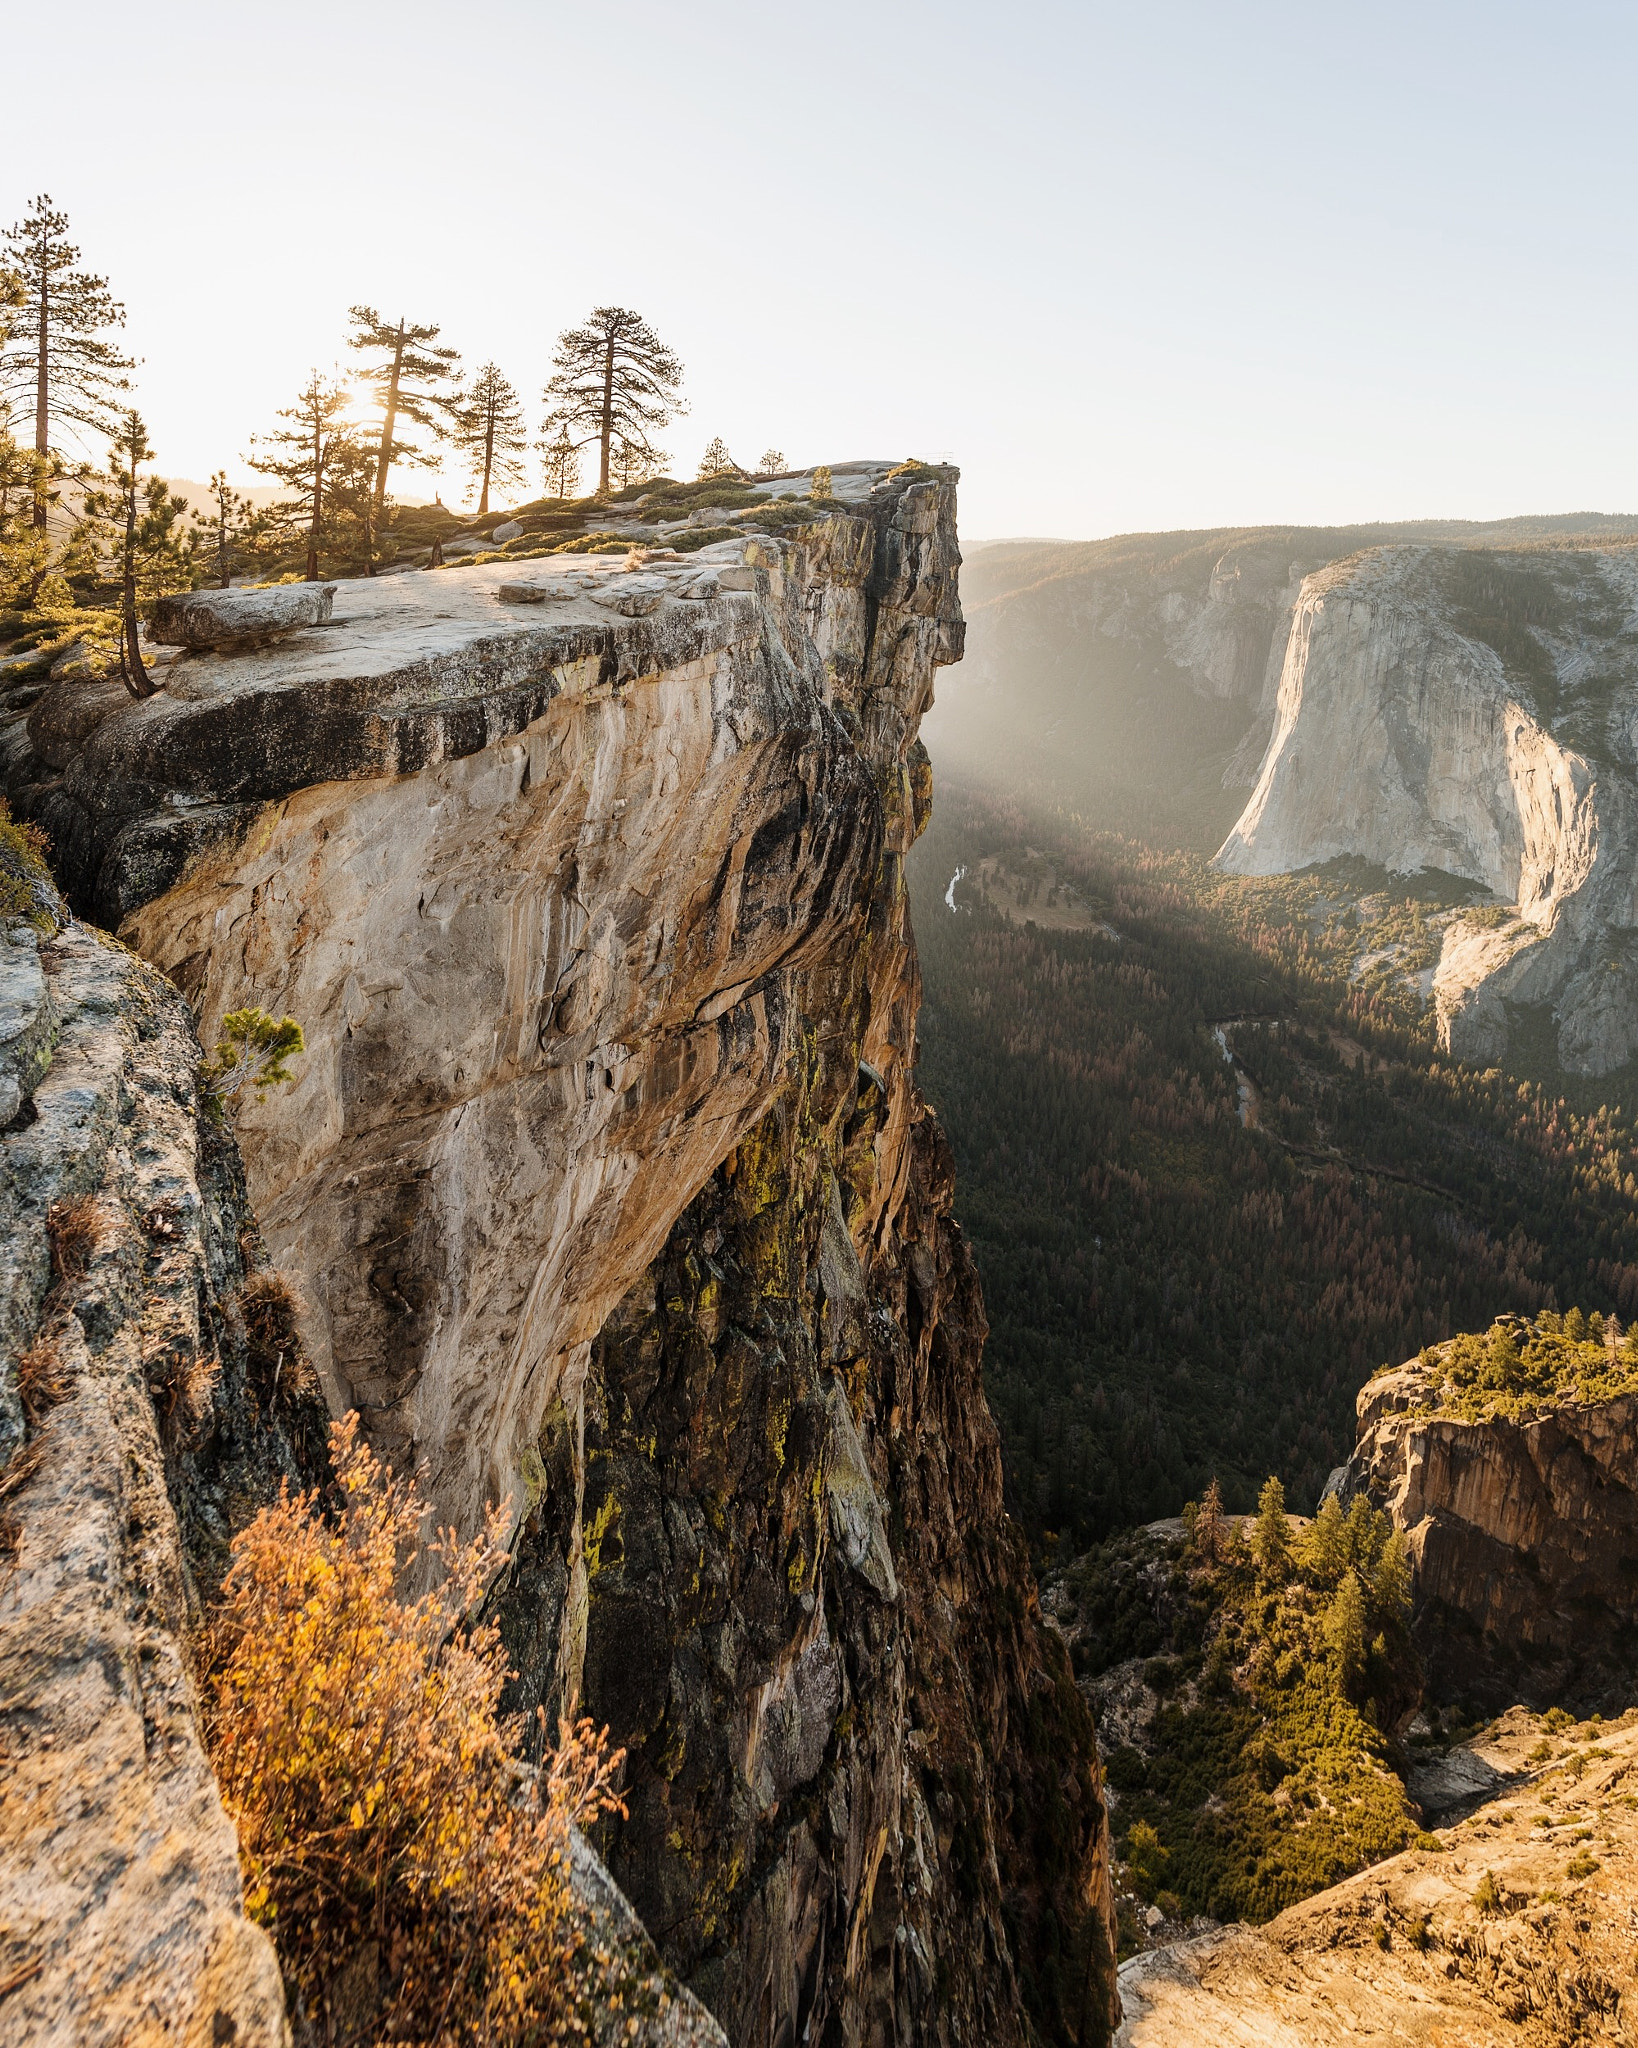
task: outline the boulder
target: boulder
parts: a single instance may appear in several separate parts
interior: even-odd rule
[[[577,595],[577,585],[561,582],[511,582],[499,585],[496,592],[497,601],[506,604],[521,605],[564,602]]]
[[[644,616],[656,611],[667,595],[668,585],[661,579],[634,577],[593,591],[597,602],[628,617]]]
[[[199,591],[161,599],[156,605],[148,636],[157,643],[197,650],[226,650],[259,644],[301,628],[327,623],[331,617],[336,585],[307,583],[252,589]]]
[[[492,543],[496,545],[503,544],[521,536],[525,530],[521,522],[515,519],[503,522],[494,528],[490,537]]]

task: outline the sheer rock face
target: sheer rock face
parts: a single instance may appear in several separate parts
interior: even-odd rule
[[[340,586],[332,621],[269,651],[184,657],[156,700],[110,711],[60,771],[11,736],[10,787],[50,829],[71,889],[191,994],[206,1042],[244,1004],[298,1017],[308,1039],[297,1082],[244,1111],[239,1131],[262,1228],[310,1302],[307,1338],[333,1402],[358,1405],[380,1450],[423,1465],[440,1514],[470,1528],[486,1499],[511,1498],[518,1556],[498,1602],[527,1703],[580,1694],[632,1749],[632,1819],[601,1845],[655,1937],[742,2042],[1024,2039],[1026,2005],[1057,2038],[1100,2039],[1112,1999],[1105,1831],[1091,1731],[1001,1506],[998,1446],[977,1373],[983,1312],[950,1206],[949,1160],[911,1077],[919,986],[901,865],[931,798],[916,730],[938,664],[960,658],[953,484],[895,479],[791,541],[757,538],[643,570],[657,601],[628,608],[621,565],[579,556],[526,565],[561,601],[524,608],[497,600],[515,565]]]
[[[1540,551],[1505,556],[1406,546],[1373,549],[1305,580],[1286,646],[1275,727],[1250,801],[1216,858],[1228,872],[1267,876],[1351,854],[1401,873],[1435,868],[1483,885],[1513,914],[1457,921],[1448,929],[1433,986],[1441,1034],[1450,1051],[1479,1063],[1504,1057],[1517,1010],[1549,1011],[1559,1059],[1568,1072],[1604,1074],[1638,1053],[1638,908],[1633,875],[1638,839],[1638,653],[1625,626],[1638,602],[1638,549]]]
[[[167,981],[100,936],[73,925],[44,942],[16,933],[7,947],[36,959],[51,1024],[20,1112],[0,1137],[0,1387],[33,1416],[0,1472],[0,2041],[96,2048],[151,2041],[274,2048],[287,2039],[282,1982],[270,1942],[242,1913],[236,1842],[200,1737],[192,1659],[199,1593],[223,1567],[228,1530],[298,1466],[296,1448],[323,1437],[323,1409],[277,1388],[276,1365],[246,1325],[243,1284],[260,1256],[232,1143],[196,1117],[197,1046],[185,1005]]]
[[[1406,1533],[1415,1563],[1415,1631],[1427,1671],[1430,1696],[1493,1709],[1520,1699],[1531,1705],[1625,1706],[1638,1659],[1638,1396],[1547,1406],[1531,1421],[1473,1421],[1433,1413],[1427,1372],[1415,1362],[1369,1382],[1359,1396],[1360,1438],[1340,1484],[1346,1498],[1362,1491]]]

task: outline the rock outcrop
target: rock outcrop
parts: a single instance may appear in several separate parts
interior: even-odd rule
[[[632,1819],[602,1845],[658,1943],[741,2042],[1100,2039],[1112,2009],[1106,1835],[1091,1729],[1001,1506],[998,1445],[977,1374],[983,1310],[950,1205],[949,1156],[913,1085],[917,974],[901,864],[930,800],[916,729],[938,665],[960,657],[953,482],[889,479],[880,464],[845,516],[640,567],[582,554],[527,565],[560,602],[519,607],[489,567],[339,586],[331,620],[270,650],[184,655],[155,699],[79,716],[57,688],[0,732],[13,800],[47,825],[68,890],[189,993],[208,1043],[226,1012],[252,1003],[301,1020],[309,1046],[296,1083],[239,1119],[250,1189],[274,1259],[300,1279],[308,1346],[333,1405],[354,1405],[391,1461],[422,1466],[439,1513],[469,1529],[485,1500],[512,1501],[517,1556],[498,1605],[527,1701],[581,1698],[632,1748]]]
[[[1266,876],[1352,854],[1400,873],[1435,868],[1490,889],[1497,907],[1449,924],[1433,985],[1441,1037],[1451,1052],[1480,1064],[1501,1059],[1526,1013],[1549,1016],[1559,1061],[1570,1073],[1605,1074],[1638,1054],[1638,781],[1638,655],[1628,625],[1638,605],[1638,549],[1614,547],[1499,553],[1405,546],[1373,549],[1305,580],[1286,647],[1275,729],[1249,802],[1216,858],[1228,872]]]
[[[1335,2048],[1369,2038],[1427,2048],[1568,2048],[1571,2043],[1629,2041],[1637,1989],[1630,1924],[1638,1903],[1638,1820],[1623,1790],[1638,1759],[1638,1723],[1593,1724],[1548,1741],[1532,1715],[1514,1711],[1479,1746],[1506,1789],[1467,1820],[1285,1912],[1262,1928],[1225,1927],[1132,1959],[1119,1972],[1124,2015],[1117,2048]]]
[[[1638,1666],[1638,1394],[1593,1401],[1544,1401],[1535,1415],[1472,1420],[1440,1410],[1428,1369],[1413,1361],[1369,1381],[1358,1398],[1359,1438],[1354,1457],[1336,1480],[1344,1500],[1362,1492],[1406,1534],[1415,1568],[1415,1633],[1432,1699],[1492,1711],[1518,1700],[1534,1706],[1624,1707]]]
[[[283,1987],[271,1943],[242,1913],[237,1845],[199,1735],[191,1647],[200,1601],[224,1562],[228,1534],[323,1435],[323,1410],[270,1349],[259,1249],[232,1143],[196,1112],[198,1049],[186,1008],[172,985],[109,939],[73,924],[46,936],[16,924],[0,947],[0,980],[9,995],[26,985],[35,1032],[21,1099],[0,1137],[0,1431],[0,1623],[0,2041],[38,2048],[164,2042],[274,2048],[287,2039]]]

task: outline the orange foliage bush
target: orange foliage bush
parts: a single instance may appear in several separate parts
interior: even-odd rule
[[[315,1495],[282,1496],[238,1537],[211,1640],[210,1736],[223,1798],[238,1827],[248,1911],[273,1933],[289,1981],[330,2038],[500,2044],[546,2043],[579,2033],[590,1968],[567,1888],[570,1826],[623,1808],[613,1787],[624,1752],[611,1755],[589,1721],[560,1725],[558,1748],[538,1772],[518,1759],[524,1721],[498,1711],[508,1666],[494,1627],[465,1624],[502,1559],[499,1512],[469,1545],[447,1530],[423,1547],[424,1502],[376,1461],[349,1417],[331,1427],[332,1456],[345,1504],[328,1522]],[[414,1600],[398,1590],[423,1548],[440,1560],[444,1582]]]

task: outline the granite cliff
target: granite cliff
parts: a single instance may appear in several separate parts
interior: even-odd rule
[[[1366,549],[1407,542],[1451,550],[1497,550],[1631,536],[1631,521],[1589,515],[1480,523],[1435,521],[1325,528],[1287,526],[1121,535],[1094,542],[1000,541],[974,549],[964,574],[968,654],[927,724],[925,736],[941,773],[1013,795],[1029,809],[1046,799],[1103,828],[1209,853],[1224,839],[1254,785],[1275,725],[1288,642],[1305,578]]]
[[[1510,1704],[1618,1709],[1629,1701],[1638,1650],[1638,1392],[1533,1399],[1506,1412],[1452,1412],[1436,1355],[1373,1377],[1358,1396],[1359,1438],[1353,1458],[1334,1480],[1345,1500],[1363,1493],[1404,1531],[1415,1563],[1415,1632],[1431,1700],[1493,1712]]]
[[[1216,858],[1227,871],[1254,876],[1286,872],[1349,854],[1400,873],[1433,868],[1483,886],[1493,902],[1448,922],[1432,988],[1441,1040],[1457,1056],[1482,1064],[1500,1061],[1532,1019],[1544,1026],[1558,1062],[1572,1074],[1605,1075],[1638,1055],[1638,916],[1633,879],[1638,833],[1638,639],[1630,625],[1638,606],[1638,551],[1627,545],[1494,552],[1414,546],[1374,548],[1305,580],[1286,644],[1275,728],[1252,795]]]
[[[271,643],[185,652],[147,704],[67,681],[12,707],[1,738],[12,801],[47,827],[74,907],[112,928],[188,995],[206,1043],[246,1003],[297,1016],[308,1037],[298,1083],[239,1118],[249,1193],[272,1260],[298,1282],[305,1342],[332,1407],[355,1406],[386,1456],[422,1467],[440,1514],[469,1527],[486,1500],[511,1501],[515,1564],[495,1599],[527,1703],[580,1698],[631,1749],[631,1819],[601,1845],[667,1957],[742,2043],[1102,2039],[1112,2012],[1107,1836],[1091,1727],[1001,1504],[998,1444],[978,1379],[983,1310],[951,1205],[949,1155],[912,1078],[918,979],[901,865],[931,799],[917,728],[937,668],[961,654],[953,474],[891,476],[879,464],[850,509],[787,540],[755,535],[678,560],[578,557],[339,586],[330,613]]]

